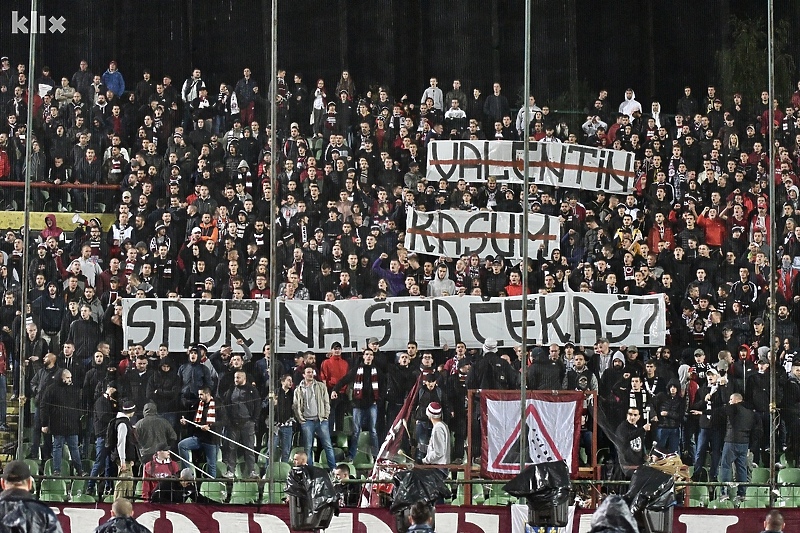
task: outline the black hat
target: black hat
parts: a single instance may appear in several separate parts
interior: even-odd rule
[[[163,443],[159,443],[156,447],[156,451],[168,451],[171,449],[169,445],[165,442],[161,442]]]
[[[292,239],[294,239],[294,234],[290,232],[287,232],[283,235],[282,240],[284,241],[288,241]]]
[[[430,382],[434,382],[438,379],[437,378],[436,374],[432,373],[433,372],[426,374],[424,380]]]
[[[340,349],[342,348],[342,344],[338,341],[336,341],[331,344],[331,349]]]
[[[120,409],[124,412],[132,412],[136,410],[136,406],[134,402],[129,400],[125,400],[122,405],[122,409]]]
[[[464,357],[466,358],[461,359],[458,364],[458,368],[460,369],[464,367],[469,366],[473,363],[471,361],[468,357]]]
[[[17,483],[31,478],[31,472],[29,466],[23,461],[19,460],[15,460],[7,463],[4,468],[2,476],[2,479],[8,482]]]

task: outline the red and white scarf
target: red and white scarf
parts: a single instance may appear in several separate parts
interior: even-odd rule
[[[202,400],[199,402],[197,411],[194,420],[196,424],[204,425],[206,424],[210,425],[215,423],[215,403],[213,397],[208,403],[208,410],[207,410],[205,422],[203,420],[203,415],[205,408],[205,404]]]
[[[353,386],[353,398],[360,401],[363,397],[364,382],[364,366],[359,366],[356,372],[355,380]],[[379,397],[379,388],[377,368],[371,366],[371,377],[370,375],[373,397],[377,401]]]

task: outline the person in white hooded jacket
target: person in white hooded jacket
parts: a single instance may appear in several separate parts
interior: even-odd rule
[[[631,88],[627,88],[625,92],[625,97],[624,101],[620,105],[618,111],[622,114],[627,115],[633,122],[634,118],[633,114],[637,109],[641,114],[642,110],[641,104],[635,99],[635,93]]]

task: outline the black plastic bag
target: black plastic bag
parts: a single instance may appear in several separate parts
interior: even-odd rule
[[[591,517],[591,528],[590,533],[639,533],[639,529],[636,521],[627,503],[622,497],[615,495],[611,495],[603,500]]]
[[[674,493],[674,476],[648,466],[638,468],[631,479],[630,488],[624,497],[630,506],[631,512],[635,515],[642,510],[657,511],[662,511],[677,504]]]
[[[327,471],[321,468],[307,465],[293,467],[290,471],[286,483],[286,494],[297,498],[309,512],[318,512],[327,506],[338,504],[338,496]]]
[[[509,481],[503,488],[507,493],[517,497],[527,497],[530,508],[541,509],[554,507],[567,501],[569,497],[570,487],[569,470],[563,461],[554,461],[531,465]]]
[[[412,469],[398,472],[393,479],[394,486],[392,494],[393,498],[389,511],[396,513],[410,507],[420,501],[433,505],[439,498],[448,499],[452,498],[450,490],[444,482],[444,478],[438,470],[432,469]]]

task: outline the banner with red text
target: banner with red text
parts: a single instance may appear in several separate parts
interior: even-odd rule
[[[528,392],[523,425],[520,415],[520,396],[518,392],[483,390],[481,396],[482,442],[481,475],[492,478],[510,478],[520,472],[520,439],[527,439],[527,452],[526,465],[555,461],[565,461],[571,473],[577,473],[578,463],[578,449],[584,396],[582,392],[567,391],[555,393],[536,391]]]
[[[289,507],[280,505],[247,506],[235,505],[163,504],[134,503],[135,519],[155,533],[290,533]],[[436,519],[436,531],[475,533],[506,533],[511,530],[510,513],[508,507],[475,507],[437,506]],[[386,509],[348,509],[342,509],[339,517],[334,517],[326,533],[394,533],[394,516]],[[110,518],[111,504],[86,505],[65,503],[52,506],[58,517],[64,533],[83,533],[90,532]]]

